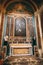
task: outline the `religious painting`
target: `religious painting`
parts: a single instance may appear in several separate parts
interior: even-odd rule
[[[23,17],[19,17],[15,19],[15,36],[26,36],[26,21]]]

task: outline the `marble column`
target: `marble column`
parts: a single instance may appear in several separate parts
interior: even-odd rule
[[[1,17],[2,19],[2,14],[0,10],[0,46],[1,44],[1,30],[2,32],[1,25],[1,19],[2,21]]]
[[[1,4],[0,7],[0,31],[1,29],[1,15],[2,17],[1,8]]]
[[[42,36],[41,32],[42,34],[41,29],[41,24],[39,12],[38,10],[35,14],[35,19],[36,29],[36,33],[37,43],[39,55],[39,57],[42,57]]]
[[[42,51],[43,53],[42,48],[43,48],[42,41],[42,35],[41,24],[40,13],[38,10],[38,16],[39,28],[40,35],[40,39],[41,43],[40,41],[41,47],[40,51],[39,49],[40,53],[41,58],[42,56]]]
[[[43,18],[43,5],[40,8],[39,12],[40,12],[40,25],[41,25],[41,45],[42,45],[42,57],[43,57],[43,27],[42,27],[43,26],[43,20],[42,19]],[[42,15],[42,16],[41,15]],[[42,17],[42,18],[41,18]]]
[[[37,27],[37,19],[36,21],[37,18],[36,11],[34,16],[35,20],[35,25],[36,33],[36,37],[37,47],[38,45],[38,38]]]
[[[4,20],[5,10],[1,5],[1,45],[2,47],[2,43],[3,33],[3,28]]]

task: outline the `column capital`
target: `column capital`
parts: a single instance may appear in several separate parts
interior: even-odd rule
[[[36,16],[39,14],[40,16],[40,14],[43,10],[43,4],[38,11],[37,9],[37,11],[33,14]]]
[[[40,15],[40,10],[38,10],[33,14],[36,16]]]

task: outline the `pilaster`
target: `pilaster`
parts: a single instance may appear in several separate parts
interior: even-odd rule
[[[42,57],[42,36],[41,25],[40,14],[39,9],[36,13],[35,11],[35,21],[36,29],[36,33],[37,43],[39,54],[40,57]]]
[[[0,38],[1,36],[0,41],[0,46],[2,46],[2,39],[3,29],[3,25],[4,21],[3,23],[4,19],[5,10],[1,5],[0,7],[1,8],[0,11],[1,11],[0,16],[1,16],[0,19],[1,17],[0,22],[0,28],[1,30],[0,35],[1,35]]]
[[[40,25],[42,24],[43,21],[41,20],[41,15],[43,13],[43,5],[41,6],[39,11],[40,12]],[[42,54],[43,54],[43,32],[42,32],[42,29],[43,27],[41,26],[41,44],[42,44]],[[42,17],[43,18],[43,17]],[[43,56],[43,55],[42,56]]]

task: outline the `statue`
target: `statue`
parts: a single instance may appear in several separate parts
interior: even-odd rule
[[[8,37],[7,34],[4,38],[4,41],[3,46],[6,46],[7,47],[7,51],[6,55],[9,55],[9,49],[10,51],[9,46]]]

